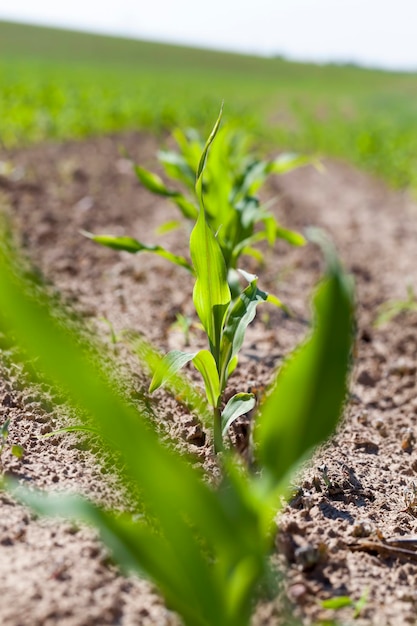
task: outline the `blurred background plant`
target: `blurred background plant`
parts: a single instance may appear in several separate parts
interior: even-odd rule
[[[141,129],[159,133],[169,131],[178,126],[199,128],[207,135],[211,113],[223,98],[227,104],[228,116],[248,131],[254,130],[266,150],[287,149],[341,158],[382,177],[393,187],[417,189],[416,168],[417,141],[415,96],[416,86],[415,74],[361,68],[353,64],[335,64],[319,65],[291,62],[279,57],[266,58],[187,48],[24,25],[0,22],[0,138],[4,147],[20,146],[39,141],[68,139],[124,130]]]

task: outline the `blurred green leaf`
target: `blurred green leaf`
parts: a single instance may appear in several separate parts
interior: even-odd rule
[[[337,610],[345,607],[349,607],[354,605],[352,600],[349,596],[340,596],[328,599],[321,602],[321,606],[326,609],[330,609]]]
[[[316,317],[313,335],[282,366],[272,390],[261,407],[259,425],[255,432],[258,444],[258,457],[260,462],[268,471],[275,482],[281,480],[294,465],[317,444],[331,434],[339,418],[347,392],[347,375],[353,338],[353,298],[351,286],[341,268],[333,251],[328,245],[326,252],[327,256],[327,277],[318,288],[314,298],[314,306]]]
[[[16,444],[12,444],[14,445],[11,445],[11,451],[12,455],[19,459],[23,457],[24,455],[24,448],[20,445]]]
[[[162,196],[169,197],[175,196],[178,192],[171,190],[169,190],[158,175],[155,174],[138,165],[134,165],[134,170],[138,178],[143,185],[148,189],[154,193]]]
[[[63,389],[77,406],[84,409],[103,438],[120,456],[120,463],[124,476],[140,487],[141,508],[146,510],[147,516],[140,525],[127,518],[123,521],[85,504],[76,505],[73,500],[47,500],[43,507],[49,514],[54,506],[59,515],[80,515],[94,522],[122,562],[140,571],[145,570],[158,584],[174,608],[181,612],[187,624],[242,626],[248,621],[250,606],[247,596],[261,574],[263,559],[262,542],[255,540],[258,533],[253,517],[247,512],[239,521],[187,463],[158,442],[156,435],[138,412],[123,402],[114,392],[112,383],[93,365],[90,354],[83,353],[71,333],[46,312],[45,304],[29,295],[25,284],[12,269],[4,252],[0,247],[0,297],[2,330],[12,329],[28,354],[36,355],[37,366],[54,384]],[[25,491],[24,499],[36,507],[35,496]],[[232,605],[228,589],[235,589]],[[248,532],[254,539],[251,545],[247,545]],[[149,524],[148,519],[156,520],[156,528]],[[249,572],[245,565],[248,561],[253,564]]]

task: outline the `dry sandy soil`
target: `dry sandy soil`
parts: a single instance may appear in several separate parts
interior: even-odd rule
[[[412,491],[417,472],[417,313],[405,313],[379,328],[374,325],[380,306],[388,300],[405,298],[407,285],[417,286],[417,207],[407,195],[388,191],[384,186],[344,164],[328,162],[323,173],[309,167],[269,181],[264,197],[275,198],[274,210],[284,226],[301,229],[309,225],[320,225],[332,235],[346,266],[356,279],[358,310],[357,356],[352,378],[351,398],[336,436],[321,449],[297,481],[298,492],[280,516],[276,548],[286,569],[285,592],[297,618],[306,625],[336,618],[340,624],[397,625],[417,622],[417,496]],[[46,145],[0,156],[12,169],[0,177],[0,204],[10,214],[26,252],[45,278],[83,318],[86,325],[105,342],[131,398],[146,386],[146,375],[123,343],[112,346],[108,320],[116,333],[133,328],[164,350],[184,345],[184,337],[175,326],[176,314],[191,315],[191,282],[185,272],[149,255],[133,256],[98,247],[79,234],[80,229],[130,235],[154,243],[156,226],[176,215],[174,208],[140,188],[123,150],[142,165],[155,167],[156,140],[146,135],[133,134],[58,145]],[[91,529],[34,518],[27,510],[2,493],[0,509],[0,623],[6,626],[168,625],[180,623],[148,582],[120,575]],[[69,410],[55,402],[44,385],[31,385],[21,367],[14,363],[6,337],[0,339],[0,421],[10,417],[10,442],[23,445],[26,454],[19,461],[6,450],[2,458],[4,471],[41,488],[78,491],[114,507],[123,506],[117,483],[79,435],[66,435],[41,440],[39,436],[70,422]],[[267,253],[267,266],[258,269],[261,286],[279,295],[296,313],[292,319],[265,307],[249,331],[239,371],[232,384],[237,388],[268,383],[284,355],[305,335],[310,314],[308,296],[321,271],[321,260],[314,248],[292,249],[281,243]],[[175,438],[209,472],[216,471],[209,437],[168,393],[155,394],[154,410],[161,435]],[[253,623],[269,625],[289,622],[279,618],[282,601],[274,600],[259,604]],[[322,608],[321,601],[341,594],[358,601],[365,593],[368,598],[356,617],[353,606],[337,611]],[[178,231],[164,236],[164,242],[174,251],[187,253],[186,233]],[[415,535],[411,544],[384,543],[380,540]],[[235,433],[238,444],[244,444],[244,427]],[[200,341],[197,328],[191,331],[191,343]]]

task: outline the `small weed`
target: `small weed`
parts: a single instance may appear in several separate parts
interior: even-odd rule
[[[359,618],[368,601],[369,591],[367,588],[362,594],[359,600],[355,601],[349,596],[337,596],[321,602],[321,606],[326,609],[338,610],[347,607],[352,607],[354,610],[353,615],[354,619]]]
[[[374,323],[375,326],[381,326],[402,313],[409,312],[417,312],[417,298],[414,292],[413,287],[409,285],[407,288],[407,298],[404,300],[396,300],[387,302],[381,306],[379,314]]]
[[[175,328],[179,330],[182,334],[184,338],[184,345],[189,348],[190,344],[190,340],[191,330],[193,326],[193,322],[191,318],[187,316],[177,312],[176,319],[176,323],[172,324],[171,328]]]
[[[6,449],[10,450],[11,454],[17,458],[22,458],[24,454],[24,449],[22,446],[15,444],[10,444],[8,440],[9,432],[10,418],[7,418],[0,427],[0,459]]]

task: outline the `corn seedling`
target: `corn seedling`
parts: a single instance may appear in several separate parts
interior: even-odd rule
[[[222,399],[229,377],[236,367],[238,359],[238,354],[243,343],[246,328],[255,317],[257,304],[267,301],[280,305],[278,299],[258,289],[256,276],[241,272],[249,284],[233,302],[227,278],[227,268],[221,247],[208,222],[203,189],[203,177],[209,149],[215,139],[220,123],[220,115],[201,155],[197,168],[196,189],[200,202],[198,217],[190,238],[190,253],[196,280],[193,293],[194,306],[207,336],[209,347],[196,353],[173,351],[167,355],[154,375],[150,387],[150,391],[155,390],[187,363],[191,361],[203,377],[207,399],[213,410],[214,445],[217,452],[223,449],[223,436],[235,419],[254,408],[255,396],[249,393],[239,393],[234,395],[222,410]]]
[[[207,222],[216,237],[224,259],[229,283],[235,296],[239,291],[236,273],[242,255],[251,255],[260,263],[263,259],[262,252],[253,245],[265,240],[272,247],[278,239],[283,239],[294,245],[303,245],[305,241],[301,234],[284,228],[278,223],[273,213],[259,201],[257,193],[270,174],[282,174],[310,162],[311,158],[297,155],[285,154],[271,160],[261,160],[251,155],[247,156],[248,137],[241,132],[225,127],[218,131],[216,140],[205,167],[204,181],[201,185]],[[134,168],[139,181],[153,193],[171,200],[179,209],[182,219],[192,225],[196,222],[200,213],[201,196],[195,174],[199,166],[204,144],[194,130],[186,134],[177,129],[175,136],[180,152],[168,151],[159,151],[159,158],[168,176],[187,187],[185,193],[168,188],[159,176],[138,165]],[[133,253],[152,252],[192,272],[195,268],[184,258],[174,254],[159,245],[147,245],[133,238],[83,233],[103,245]],[[164,232],[180,225],[182,221],[174,220],[160,227],[159,232]]]
[[[262,261],[262,253],[252,247],[254,243],[265,240],[272,246],[278,238],[284,239],[295,245],[302,245],[304,241],[303,237],[297,233],[282,228],[266,206],[262,206],[256,194],[270,174],[281,174],[307,163],[309,159],[303,156],[286,154],[271,160],[261,160],[252,155],[246,156],[250,138],[241,131],[226,127],[220,130],[206,167],[204,183],[205,206],[208,223],[217,236],[228,270],[237,268],[241,254],[249,254]],[[179,151],[160,151],[157,156],[164,167],[166,175],[184,185],[189,193],[185,194],[169,189],[158,176],[139,166],[135,166],[135,171],[142,184],[154,193],[168,197],[176,204],[183,218],[196,221],[199,211],[199,198],[195,188],[195,173],[204,143],[196,132],[192,130],[185,134],[178,128],[174,133]],[[169,226],[177,226],[179,222],[172,222]]]
[[[252,393],[236,393],[223,408],[223,395],[229,378],[237,366],[239,352],[243,343],[246,329],[255,317],[257,305],[262,302],[270,302],[278,306],[282,306],[281,302],[275,297],[259,289],[257,276],[239,270],[249,284],[233,300],[229,285],[227,265],[219,239],[214,233],[207,217],[203,175],[208,161],[208,153],[219,130],[221,116],[221,112],[200,156],[194,176],[196,194],[199,199],[199,208],[195,225],[190,235],[190,248],[191,266],[195,281],[193,296],[194,306],[208,339],[208,348],[197,352],[184,352],[176,350],[168,353],[154,374],[150,387],[151,392],[155,390],[188,363],[192,362],[203,377],[206,395],[213,412],[213,433],[215,452],[223,450],[223,437],[231,425],[237,418],[253,409],[256,401]],[[116,240],[103,236],[91,236],[95,241],[120,248],[120,237]],[[216,174],[221,177],[221,171]]]
[[[257,588],[266,571],[267,558],[273,545],[276,513],[283,494],[287,493],[291,472],[319,442],[330,435],[337,422],[347,392],[347,374],[351,350],[352,304],[351,286],[334,256],[328,253],[327,273],[314,297],[315,323],[311,336],[284,364],[256,419],[255,450],[259,472],[255,473],[236,465],[231,454],[224,453],[224,478],[217,487],[208,485],[184,459],[160,443],[145,417],[118,396],[112,383],[80,345],[80,340],[48,311],[46,300],[35,295],[28,282],[15,272],[16,262],[0,245],[0,325],[2,332],[12,333],[26,355],[36,359],[37,368],[88,417],[88,421],[115,452],[116,466],[126,482],[126,487],[141,513],[116,514],[75,495],[46,495],[8,484],[15,494],[39,513],[83,520],[96,526],[116,559],[125,569],[147,574],[157,585],[171,607],[179,613],[187,626],[248,626]],[[200,213],[198,229],[204,225],[204,215]]]
[[[10,444],[8,440],[9,432],[10,418],[7,418],[0,427],[0,460],[5,449],[9,449],[12,455],[18,458],[22,458],[24,453],[23,447],[17,444]]]

